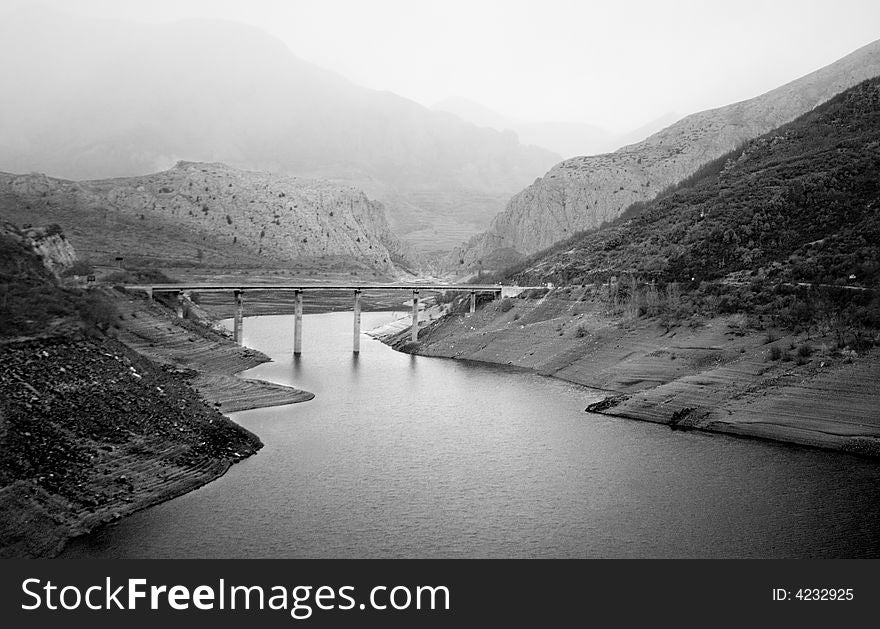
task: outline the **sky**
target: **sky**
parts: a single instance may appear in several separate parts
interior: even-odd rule
[[[40,0],[39,4],[81,14],[154,22],[193,17],[228,19],[261,27],[284,41],[296,56],[334,71],[363,86],[390,91],[428,106],[449,97],[468,98],[510,117],[526,121],[567,121],[594,124],[613,132],[626,132],[671,112],[683,115],[754,97],[819,68],[880,37],[880,0],[603,0],[133,0]],[[20,4],[22,0],[0,0],[0,15]]]

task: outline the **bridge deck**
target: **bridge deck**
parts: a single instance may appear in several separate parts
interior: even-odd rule
[[[504,286],[500,284],[480,285],[410,284],[334,284],[330,285],[314,284],[233,284],[229,283],[219,284],[200,283],[196,284],[187,284],[139,284],[125,285],[125,289],[136,290],[150,290],[154,292],[171,292],[194,291],[200,292],[221,291],[295,291],[358,290],[362,291],[371,290],[403,290],[410,291],[419,290],[432,291],[447,290],[485,292],[498,292],[506,288],[515,288],[521,290],[535,289],[545,287],[522,287]]]

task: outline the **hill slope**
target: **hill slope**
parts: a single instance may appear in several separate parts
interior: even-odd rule
[[[85,291],[61,285],[53,270],[71,260],[74,254],[57,226],[23,231],[10,223],[0,223],[0,417],[0,557],[43,557],[55,555],[67,539],[127,514],[191,490],[221,475],[231,464],[257,451],[262,445],[258,438],[219,413],[192,389],[193,375],[177,368],[157,365],[115,340],[121,324],[116,308],[123,296],[99,289]],[[256,365],[262,360],[245,358],[243,349],[218,335],[197,341],[198,327],[167,315],[159,322],[170,337],[173,328],[189,340],[187,350],[210,344],[216,358],[224,356],[236,371]],[[141,310],[161,307],[144,301]]]
[[[747,141],[790,121],[860,81],[880,75],[880,44],[879,40],[826,67],[756,98],[689,116],[641,142],[609,154],[565,160],[511,199],[504,212],[495,217],[488,231],[476,237],[448,258],[452,267],[484,265],[494,250],[505,250],[524,255],[532,254],[580,231],[596,228],[613,220],[633,203],[652,199],[665,189],[688,177],[703,165],[721,156]]]
[[[521,146],[514,135],[477,127],[388,92],[365,89],[294,56],[281,41],[256,28],[230,22],[195,20],[158,24],[92,19],[28,7],[8,16],[0,25],[0,57],[15,61],[0,66],[4,97],[0,102],[0,170],[19,172],[36,171],[71,179],[90,179],[136,175],[168,168],[180,160],[222,162],[242,168],[345,181],[386,204],[394,228],[401,234],[424,232],[412,237],[417,241],[434,240],[449,247],[485,227],[512,194],[560,159],[543,149]],[[461,199],[475,199],[461,208]]]
[[[256,265],[300,260],[336,260],[340,265],[387,271],[404,259],[404,248],[387,225],[381,205],[368,199],[361,191],[331,183],[235,169],[224,165],[181,162],[169,170],[139,177],[77,182],[51,178],[44,175],[14,175],[0,172],[0,214],[15,222],[61,223],[79,254],[97,261],[122,256],[128,259],[151,259],[165,262]]]
[[[622,224],[599,230],[522,265],[514,277],[526,281],[582,282],[630,273],[673,282],[767,279],[777,282],[805,282],[878,287],[880,278],[880,77],[857,85],[796,120],[748,143],[738,157],[730,160],[721,172],[708,176],[691,187],[649,204],[639,216]]]

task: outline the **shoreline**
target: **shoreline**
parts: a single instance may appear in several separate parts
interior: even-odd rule
[[[576,384],[605,397],[584,410],[624,419],[664,424],[675,430],[695,430],[877,457],[880,453],[880,417],[874,422],[821,417],[823,410],[845,401],[856,418],[878,408],[879,394],[872,385],[880,375],[880,353],[875,351],[854,361],[812,361],[805,365],[767,363],[767,343],[751,334],[729,333],[727,320],[713,320],[702,328],[663,334],[644,323],[620,327],[619,322],[601,317],[582,301],[514,299],[514,308],[501,310],[494,301],[470,316],[453,315],[425,321],[417,347],[410,346],[408,316],[364,333],[399,351],[530,372]],[[124,483],[100,505],[73,513],[70,503],[19,481],[0,489],[0,506],[10,515],[0,532],[3,556],[54,557],[69,541],[130,514],[180,496],[205,485],[225,474],[234,463],[255,453],[263,446],[258,437],[228,418],[226,413],[311,400],[313,393],[236,375],[271,359],[255,350],[237,345],[193,303],[187,315],[200,323],[178,319],[168,308],[145,299],[127,295],[119,300],[121,319],[115,340],[107,339],[104,344],[118,344],[131,354],[110,357],[144,373],[150,370],[180,384],[201,398],[204,411],[215,412],[233,429],[221,444],[222,452],[197,456],[165,451],[141,438],[137,458],[127,451],[105,462]],[[5,344],[5,349],[35,344],[83,342],[50,338],[21,340]],[[41,535],[27,539],[34,527]],[[792,343],[784,336],[776,343]]]
[[[214,321],[211,315],[192,302],[185,302],[186,317],[180,320],[167,308],[141,296],[126,295],[119,303],[120,321],[119,340],[134,351],[159,364],[167,365],[192,378],[192,385],[209,403],[225,413],[309,401],[315,394],[292,387],[240,377],[240,373],[271,360],[268,356],[250,348],[236,344],[230,333]]]
[[[235,463],[258,452],[262,445],[260,438],[226,416],[242,410],[302,402],[314,398],[311,392],[235,375],[270,360],[266,355],[236,344],[192,304],[188,314],[198,322],[179,319],[166,307],[142,298],[114,293],[120,319],[112,338],[91,338],[80,335],[14,339],[0,345],[8,369],[0,381],[8,397],[0,412],[0,427],[9,449],[0,487],[0,509],[5,514],[0,526],[0,557],[47,558],[59,555],[69,541],[133,513],[183,495],[221,477]]]
[[[746,331],[735,316],[714,318],[694,327],[677,326],[663,331],[655,320],[626,321],[603,313],[601,305],[589,299],[587,289],[566,294],[553,293],[541,299],[513,299],[502,309],[496,301],[485,305],[472,315],[454,315],[422,327],[418,346],[411,346],[406,330],[376,337],[397,350],[420,355],[516,367],[585,387],[606,395],[600,402],[588,406],[585,411],[632,420],[664,424],[675,430],[692,430],[820,448],[875,458],[880,456],[880,393],[873,384],[880,379],[880,352],[873,350],[861,356],[839,356],[828,350],[828,339],[782,334],[770,342],[766,332]],[[770,345],[798,348],[805,343],[813,348],[809,357],[788,361],[769,359]]]

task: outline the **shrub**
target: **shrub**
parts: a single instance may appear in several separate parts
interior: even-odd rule
[[[522,292],[518,297],[525,299],[539,299],[545,296],[550,290],[546,288],[537,288],[535,289],[530,289]]]
[[[776,345],[772,345],[770,348],[770,356],[771,360],[775,361],[779,360],[782,356],[782,350]]]
[[[510,311],[514,306],[510,298],[505,298],[500,301],[498,306],[498,310],[503,313]]]
[[[807,358],[813,353],[813,349],[811,345],[806,342],[798,347],[797,353],[799,357],[803,358]]]
[[[588,335],[588,331],[587,327],[583,324],[579,324],[577,328],[576,329],[576,335],[578,338],[582,338]]]
[[[82,320],[87,326],[105,331],[114,323],[118,315],[115,304],[108,298],[97,292],[89,292],[79,297],[77,305],[77,309]]]
[[[144,268],[146,269],[123,270],[114,272],[102,278],[102,281],[108,284],[153,283],[160,283],[165,284],[172,283],[176,283],[176,280],[170,278],[161,271],[154,269]]]
[[[443,304],[450,303],[454,301],[461,296],[465,296],[469,298],[469,293],[461,291],[453,291],[448,290],[444,291],[441,291],[436,294],[435,299],[435,304]]]
[[[62,275],[66,277],[73,276],[78,276],[91,275],[93,272],[93,268],[91,264],[84,260],[77,260],[74,264],[63,272]]]

